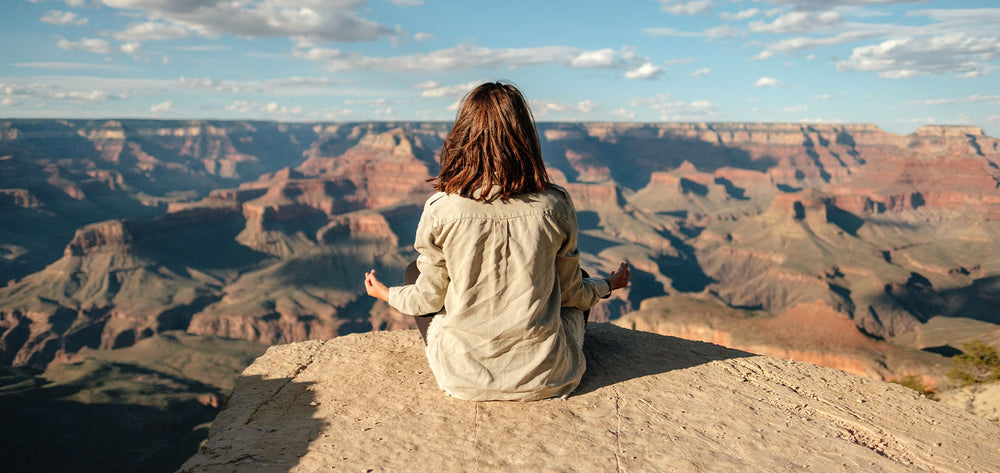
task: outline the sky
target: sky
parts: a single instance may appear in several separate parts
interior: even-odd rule
[[[826,0],[512,0],[488,2],[444,0],[4,0],[0,30],[0,118],[95,118],[244,119],[290,121],[453,120],[460,98],[480,82],[504,79],[525,92],[537,121],[874,123],[888,132],[907,135],[923,125],[975,125],[1000,138],[1000,1]]]

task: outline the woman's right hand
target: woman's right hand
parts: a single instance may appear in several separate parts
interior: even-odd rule
[[[388,287],[376,278],[374,268],[370,272],[365,272],[365,286],[367,294],[380,300],[388,302]]]
[[[609,284],[612,291],[625,287],[629,284],[631,276],[631,272],[629,264],[626,262],[622,262],[617,271],[612,271],[609,276],[608,279]]]

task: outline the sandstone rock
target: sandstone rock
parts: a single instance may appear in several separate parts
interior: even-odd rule
[[[67,246],[64,253],[66,257],[85,255],[98,252],[127,252],[132,241],[132,236],[126,221],[115,220],[88,225],[79,229],[74,237]]]
[[[47,353],[62,347],[65,331],[88,315],[107,330],[96,343],[88,334],[87,346],[119,346],[166,326],[246,338],[271,343],[326,337],[363,330],[408,326],[404,318],[364,299],[356,275],[373,267],[393,276],[414,256],[410,243],[437,164],[436,154],[451,124],[382,122],[326,124],[254,122],[109,120],[4,120],[0,122],[0,283],[9,286],[0,301],[3,353],[42,353],[12,349],[29,337]],[[971,127],[927,127],[902,137],[865,124],[729,123],[541,123],[538,130],[552,179],[570,189],[579,210],[581,262],[595,274],[627,257],[636,271],[632,287],[593,312],[596,321],[619,317],[653,297],[705,293],[735,308],[755,308],[755,323],[805,307],[822,306],[821,318],[854,323],[860,337],[899,337],[935,316],[966,317],[1000,324],[1000,258],[995,257],[1000,231],[1000,161],[997,140]],[[821,354],[809,359],[890,378],[879,370]],[[801,349],[757,344],[753,350],[804,359]],[[85,224],[127,218],[133,225]],[[67,249],[70,258],[40,274]],[[170,294],[185,294],[178,307]],[[150,321],[165,313],[163,324]]]
[[[1000,422],[1000,381],[988,384],[968,386],[939,393],[939,398],[942,403],[962,409],[977,416],[996,422]]]
[[[29,190],[23,189],[0,189],[0,209],[14,207],[18,207],[28,209],[37,209],[40,205],[38,199]]]
[[[989,471],[1000,463],[1000,453],[990,439],[1000,438],[1000,426],[954,408],[922,398],[909,389],[803,363],[789,362],[702,343],[627,330],[604,324],[590,324],[585,345],[589,368],[579,389],[567,399],[525,403],[495,402],[472,403],[449,398],[438,390],[424,358],[421,341],[414,331],[374,333],[273,347],[244,371],[228,404],[213,423],[207,444],[181,467],[181,472],[287,471],[749,471]]]

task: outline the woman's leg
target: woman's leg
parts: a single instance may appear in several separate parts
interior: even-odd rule
[[[427,343],[427,330],[435,314],[428,314],[424,315],[413,316],[420,334],[425,344]],[[420,273],[418,269],[415,261],[412,261],[407,267],[404,273],[404,284],[414,284]]]

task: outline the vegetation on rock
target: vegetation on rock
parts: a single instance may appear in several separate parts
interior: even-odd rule
[[[979,340],[973,340],[962,345],[963,353],[953,357],[954,368],[948,372],[948,377],[961,386],[984,383],[1000,380],[1000,350]]]

